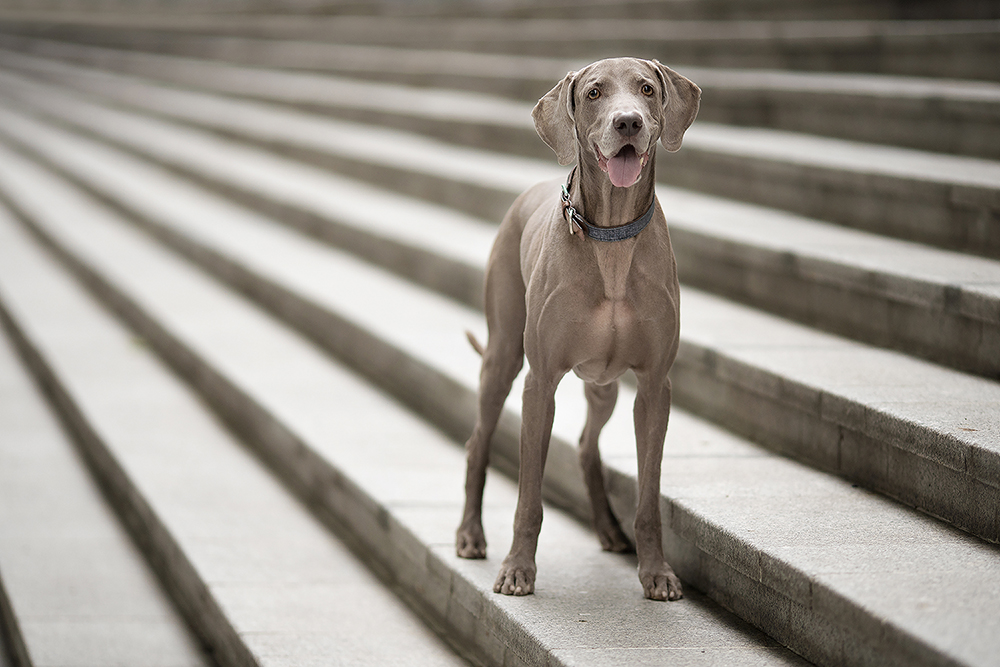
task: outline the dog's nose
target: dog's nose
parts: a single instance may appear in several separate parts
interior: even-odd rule
[[[624,137],[631,137],[636,135],[643,128],[643,123],[641,113],[633,112],[620,113],[613,118],[613,124],[615,129]]]

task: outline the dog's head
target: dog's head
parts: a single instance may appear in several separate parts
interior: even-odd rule
[[[657,61],[632,58],[617,58],[598,61],[576,72],[571,72],[537,103],[532,113],[537,133],[554,151],[560,164],[569,165],[579,160],[595,162],[617,187],[629,187],[639,180],[646,165],[651,161],[657,139],[669,151],[679,150],[685,132],[697,116],[701,92],[697,85]]]

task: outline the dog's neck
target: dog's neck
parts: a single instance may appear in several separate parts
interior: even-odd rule
[[[582,155],[578,156],[577,177],[573,179],[570,192],[572,200],[578,211],[592,224],[599,227],[616,227],[627,224],[641,216],[650,208],[654,195],[655,173],[655,152],[648,163],[643,169],[639,180],[629,188],[614,187],[607,174],[601,170],[595,159]]]

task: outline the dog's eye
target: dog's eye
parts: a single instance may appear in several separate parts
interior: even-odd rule
[[[601,95],[600,89],[595,88],[590,90],[587,96],[590,100],[594,100],[598,99]]]
[[[641,89],[642,93],[647,96],[650,96],[655,92],[652,86],[648,84],[644,84]]]

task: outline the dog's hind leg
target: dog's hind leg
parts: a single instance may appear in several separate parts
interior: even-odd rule
[[[610,506],[604,483],[603,470],[598,444],[600,432],[610,418],[617,400],[618,390],[618,381],[603,385],[585,383],[585,393],[588,405],[587,421],[580,438],[580,446],[579,455],[585,483],[590,497],[594,526],[603,549],[609,551],[623,553],[633,551],[633,546],[621,528],[618,520],[614,515]]]

